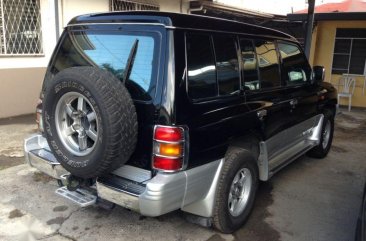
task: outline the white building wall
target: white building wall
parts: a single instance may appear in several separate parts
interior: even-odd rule
[[[60,14],[62,26],[60,27],[65,27],[70,20],[75,16],[90,13],[105,12],[110,10],[109,4],[109,0],[59,0],[60,2],[61,8]]]
[[[159,0],[160,7],[160,11],[169,12],[188,13],[189,3],[189,1],[187,0]]]

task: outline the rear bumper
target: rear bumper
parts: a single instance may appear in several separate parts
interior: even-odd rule
[[[24,140],[24,148],[25,160],[29,165],[54,178],[59,179],[61,175],[68,173],[60,164],[53,155],[50,150],[47,142],[45,138],[39,134],[35,134]]]
[[[221,160],[192,169],[172,174],[164,173],[158,173],[153,178],[150,171],[135,167],[126,165],[105,176],[97,178],[96,183],[97,195],[101,198],[138,212],[145,216],[158,216],[179,209],[206,217],[212,216],[212,207],[214,193],[212,193],[212,184],[216,182],[217,176],[221,169]],[[24,144],[25,160],[29,165],[54,178],[59,179],[61,175],[68,173],[60,164],[50,150],[45,138],[39,134],[35,134],[26,139]]]

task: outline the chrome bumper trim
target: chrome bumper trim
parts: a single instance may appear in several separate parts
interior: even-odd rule
[[[139,197],[122,191],[106,185],[97,181],[96,185],[97,187],[98,196],[104,199],[119,205],[126,208],[139,212],[140,211],[139,204]]]
[[[49,152],[42,149],[38,150],[37,150],[29,152],[28,155],[29,164],[33,167],[34,167],[40,171],[54,178],[59,179],[61,175],[68,174],[68,170],[67,172],[57,161],[52,161],[52,156],[54,159],[54,156]],[[44,155],[48,156],[48,158],[44,157]]]
[[[24,140],[24,145],[25,161],[31,166],[48,175],[56,179],[60,179],[60,176],[69,173],[61,165],[50,151],[48,144],[46,140],[43,136],[39,134],[35,134]]]

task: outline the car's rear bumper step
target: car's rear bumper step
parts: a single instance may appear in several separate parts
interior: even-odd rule
[[[72,191],[68,190],[65,186],[60,188],[59,188],[54,192],[57,194],[73,202],[78,204],[83,207],[89,206],[95,204],[97,199],[97,195],[85,189],[77,189],[76,191]]]
[[[118,191],[123,192],[130,194],[134,196],[138,196],[142,194],[145,190],[146,189],[146,185],[141,183],[136,182],[114,175],[111,174],[109,175],[98,178],[98,183],[100,183],[106,186],[108,186]]]

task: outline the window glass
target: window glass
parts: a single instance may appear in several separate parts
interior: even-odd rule
[[[241,62],[242,64],[241,68],[244,74],[244,89],[247,90],[254,90],[259,89],[260,86],[259,81],[257,65],[257,60],[255,51],[252,40],[242,39],[240,39],[241,58]]]
[[[214,36],[213,38],[214,42],[216,59],[216,63],[217,73],[219,88],[219,95],[228,95],[236,93],[240,88],[239,68],[238,63],[238,59],[236,47],[236,40],[234,37],[226,36]]]
[[[366,74],[366,29],[353,28],[355,29],[337,29],[334,49],[332,70],[332,74],[342,74],[346,73],[353,74]]]
[[[282,61],[282,68],[283,72],[282,73],[284,80],[286,80],[287,85],[301,84],[306,82],[306,81],[310,80],[311,73],[311,69],[308,63],[306,58],[298,46],[288,43],[279,43],[278,46]]]
[[[126,86],[130,92],[133,99],[148,100],[155,95],[155,82],[157,65],[156,65],[157,51],[155,49],[157,37],[152,34],[151,36],[101,31],[77,31],[68,33],[57,55],[54,67],[54,71],[58,72],[65,68],[77,66],[98,66],[103,69],[108,70],[118,78],[122,80],[124,75],[126,66],[132,47],[137,39],[138,43],[134,61],[131,70],[129,78],[126,82]]]
[[[337,29],[336,31],[336,35],[337,37],[346,38],[366,38],[366,29],[354,28],[347,28],[345,29],[341,28],[343,29]]]
[[[351,45],[351,39],[337,39],[335,42],[335,44],[334,53],[339,54],[349,54]]]
[[[352,48],[349,71],[350,73],[359,74],[365,74],[366,68],[366,39],[354,39],[353,41]]]
[[[271,88],[276,87],[281,85],[281,81],[279,69],[279,65],[277,53],[274,42],[262,40],[256,40],[255,43],[257,57],[259,65],[260,79],[261,79],[260,84],[260,89],[267,88]]]
[[[110,2],[111,10],[114,11],[133,11],[144,10],[159,11],[160,9],[159,4],[154,1],[150,1],[132,0],[111,0]]]
[[[43,54],[42,39],[41,17],[40,8],[40,0],[0,0],[0,55],[38,55]]]
[[[217,96],[216,70],[210,35],[186,34],[187,56],[188,78],[188,92],[189,96],[193,99],[205,98],[210,97]]]

